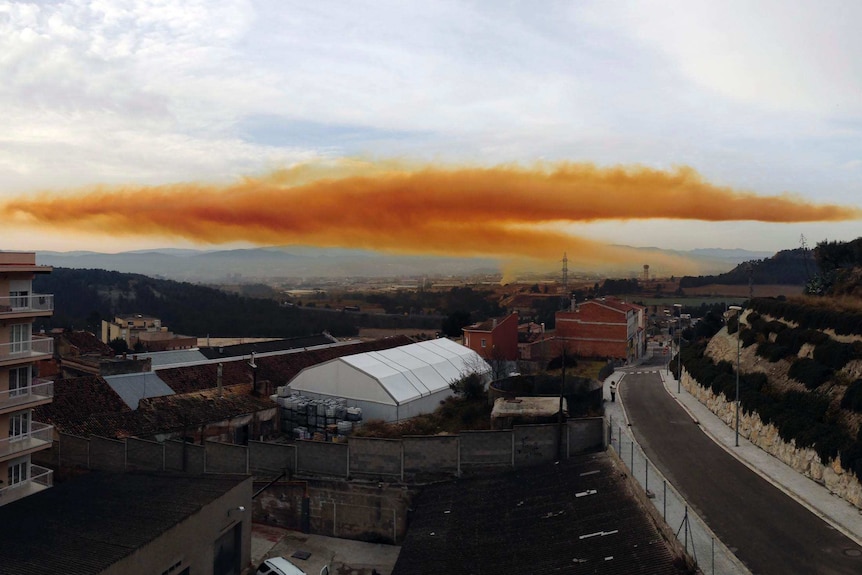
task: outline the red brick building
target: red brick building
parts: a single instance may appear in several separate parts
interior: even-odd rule
[[[464,338],[464,345],[477,353],[485,360],[502,361],[517,361],[519,356],[518,347],[518,321],[519,317],[517,313],[513,313],[503,318],[495,318],[468,326],[463,328]]]
[[[556,312],[556,336],[559,347],[565,345],[567,352],[582,357],[604,357],[627,361],[633,361],[643,356],[645,345],[645,316],[643,307],[611,298],[593,299],[574,305],[572,310]]]

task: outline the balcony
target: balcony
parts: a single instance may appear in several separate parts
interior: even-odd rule
[[[54,296],[45,294],[32,294],[28,295],[4,297],[0,297],[0,318],[7,319],[24,318],[38,316],[48,316],[52,314],[54,309]]]
[[[43,467],[31,464],[29,468],[29,479],[0,489],[0,506],[44,490],[53,486],[53,471]]]
[[[48,403],[52,400],[54,392],[54,382],[46,379],[34,379],[29,387],[12,390],[4,390],[0,391],[0,414],[25,409],[29,409],[43,404]]]
[[[34,421],[31,424],[31,430],[28,434],[8,438],[0,439],[0,461],[13,457],[16,457],[37,451],[52,446],[54,426]]]
[[[13,364],[46,359],[50,359],[53,353],[53,338],[41,338],[14,342],[10,343],[0,344],[0,365],[9,365]]]

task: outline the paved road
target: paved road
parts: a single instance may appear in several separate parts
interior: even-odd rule
[[[624,378],[619,390],[635,436],[648,456],[717,535],[754,574],[862,574],[862,559],[856,544],[738,461],[711,440],[665,390],[658,373],[629,373]]]

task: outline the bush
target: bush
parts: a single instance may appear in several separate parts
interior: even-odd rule
[[[805,358],[799,358],[793,362],[788,372],[789,377],[803,384],[808,390],[813,390],[832,378],[834,373],[832,369],[820,363],[813,359]]]
[[[847,409],[858,413],[862,413],[862,379],[858,379],[848,386],[842,398],[840,405],[842,409]]]
[[[813,355],[814,359],[836,371],[842,369],[853,357],[853,345],[836,341],[830,338],[825,342],[815,346]]]
[[[790,348],[784,346],[779,344],[766,341],[759,344],[756,351],[757,356],[764,357],[773,363],[792,355]]]
[[[756,343],[758,339],[757,334],[753,329],[749,328],[743,328],[740,333],[740,337],[742,342],[742,347],[748,347]]]

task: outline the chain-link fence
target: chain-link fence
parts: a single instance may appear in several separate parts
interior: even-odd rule
[[[705,575],[750,575],[750,573],[693,511],[681,495],[667,481],[629,434],[627,426],[615,425],[611,419],[608,424],[610,444],[650,499],[665,522],[675,534],[680,543]]]

